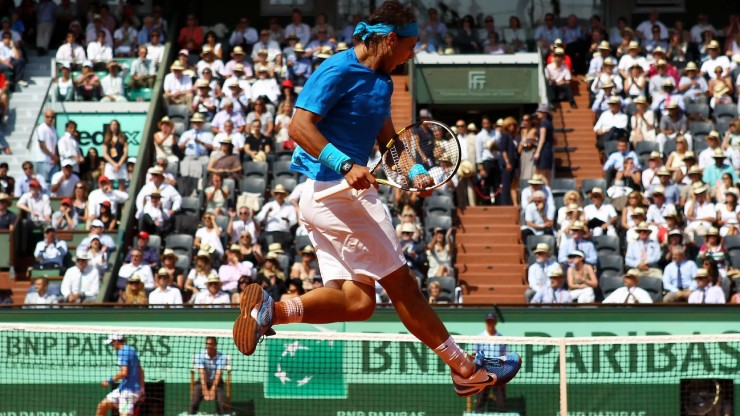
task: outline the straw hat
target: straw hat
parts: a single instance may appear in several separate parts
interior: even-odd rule
[[[302,254],[315,254],[315,252],[314,248],[310,245],[306,245],[300,252]]]
[[[467,129],[472,132],[474,132],[478,130],[476,124],[471,122],[467,125]]]
[[[161,257],[162,261],[163,260],[168,257],[172,257],[176,259],[177,259],[177,254],[172,249],[168,248],[166,248],[163,253]]]
[[[671,173],[665,166],[661,166],[658,170],[657,175],[660,176],[671,176]]]
[[[143,283],[143,280],[139,274],[135,274],[131,276],[128,281],[130,283]]]
[[[190,120],[191,123],[205,123],[205,120],[204,116],[200,113],[194,113]]]
[[[559,47],[554,49],[554,55],[564,55],[565,53],[564,49]]]
[[[690,61],[686,66],[684,69],[684,72],[693,71],[698,71],[699,69],[696,64],[692,61]]]
[[[694,194],[698,195],[704,193],[708,190],[708,187],[707,187],[703,185],[699,185],[694,188]]]
[[[550,253],[550,249],[548,244],[546,243],[538,243],[536,246],[534,251],[532,251],[536,254],[539,253]]]
[[[168,272],[166,268],[162,267],[158,269],[157,274],[159,276],[168,276]]]
[[[417,230],[415,225],[410,223],[405,223],[401,225],[401,230],[400,228],[401,233],[415,233]]]
[[[639,270],[634,268],[626,271],[624,275],[625,278],[631,278],[637,280],[639,280]]]
[[[696,280],[706,278],[708,278],[709,277],[708,272],[705,268],[699,268],[698,270],[697,268],[694,278]]]
[[[206,282],[207,284],[214,283],[218,283],[218,284],[222,283],[220,279],[217,275],[213,275],[213,274],[209,276]]]
[[[646,99],[645,96],[640,95],[632,101],[636,104],[648,104]]]
[[[688,159],[696,160],[696,154],[692,151],[687,151],[684,155],[684,162],[687,158]],[[686,140],[684,136],[679,136],[679,137],[677,140],[683,139],[683,141],[687,141]]]
[[[165,117],[162,117],[158,124],[159,128],[160,126],[160,129],[163,124],[168,124],[171,126],[175,125],[174,124],[172,120],[167,116],[163,116]]]
[[[568,254],[568,257],[576,257],[585,258],[585,255],[583,251],[579,250],[575,250]]]
[[[663,87],[668,86],[674,86],[676,85],[674,80],[673,77],[667,77],[664,81],[663,83]]]
[[[724,152],[721,147],[718,147],[714,149],[712,157],[715,158],[723,159],[724,160],[726,156],[725,156]]]
[[[201,258],[206,260],[210,263],[211,259],[209,252],[205,250],[199,250],[197,253],[196,258]]]
[[[674,100],[671,100],[666,106],[667,109],[674,109],[679,108],[678,102]]]
[[[272,190],[271,192],[273,195],[277,193],[286,194],[288,193],[287,189],[285,188],[283,184],[277,184]]]
[[[653,191],[652,195],[665,195],[665,187],[661,186],[657,186]]]
[[[119,62],[115,61],[111,61],[107,63],[106,67],[110,70],[110,68],[114,67],[118,67],[120,69],[122,68],[121,64]]]
[[[553,43],[553,45],[557,47],[557,46],[564,45],[564,43],[562,39],[558,38]]]
[[[646,212],[644,208],[640,207],[635,207],[631,215],[632,216],[645,216],[646,214]]]
[[[611,57],[607,57],[603,62],[603,65],[610,66],[614,66],[618,63]]]
[[[179,60],[175,60],[171,66],[170,67],[171,70],[173,71],[180,70],[178,71],[183,71],[186,69],[183,65]]]
[[[581,221],[576,221],[570,226],[571,230],[584,230],[586,229],[585,224]]]
[[[608,41],[604,40],[599,43],[598,48],[600,50],[612,50]]]
[[[211,89],[210,84],[206,79],[205,79],[202,78],[197,80],[196,85],[197,88],[206,88]]]
[[[337,44],[336,51],[339,52],[349,49],[349,47],[347,43],[345,42],[340,42]]]
[[[711,130],[706,137],[707,139],[710,138],[719,140],[720,139],[720,135],[718,131],[716,130]]]
[[[277,242],[268,245],[268,252],[282,254],[284,253],[281,243]]]
[[[460,177],[465,178],[469,178],[473,176],[474,172],[474,168],[473,163],[467,160],[462,160],[464,161],[461,161],[458,169],[459,175]]]
[[[544,178],[539,174],[535,174],[529,179],[528,183],[531,185],[540,185],[544,184]]]
[[[710,227],[706,233],[705,236],[719,236],[719,230],[715,227]]]
[[[582,209],[578,204],[572,203],[566,207],[566,213],[577,212],[582,211]]]
[[[632,42],[631,40],[628,46],[628,50],[639,50],[641,49],[639,44],[638,42],[633,40]]]
[[[293,49],[295,53],[296,52],[301,53],[305,52],[305,49],[303,44],[299,42],[300,43],[296,43]]]
[[[551,269],[548,273],[548,277],[553,278],[563,278],[563,273],[562,269],[558,267],[559,268],[555,268]]]
[[[611,88],[615,87],[615,85],[612,79],[610,79],[608,80],[602,84],[602,89]]]
[[[614,95],[608,99],[608,103],[609,105],[614,104],[621,105],[621,100],[618,96]]]
[[[646,232],[650,232],[653,231],[649,228],[647,223],[645,222],[640,222],[638,226],[634,229],[639,232],[645,231]]]
[[[707,45],[707,49],[720,49],[720,45],[718,41],[717,40],[713,40]]]
[[[590,191],[591,195],[602,195],[604,194],[602,189],[599,187],[595,187]]]
[[[245,53],[242,47],[240,46],[235,46],[232,51],[231,53],[232,57],[234,55],[245,55]]]
[[[649,156],[649,159],[662,159],[662,154],[658,151],[652,151]]]

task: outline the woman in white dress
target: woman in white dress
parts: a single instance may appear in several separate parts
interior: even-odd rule
[[[208,252],[202,250],[197,253],[196,262],[196,267],[190,270],[185,283],[185,290],[192,292],[191,302],[200,291],[207,290],[207,280],[213,276],[218,279],[218,274],[212,267],[211,258]]]
[[[179,163],[179,158],[174,152],[173,148],[177,143],[177,139],[174,133],[174,125],[172,121],[168,116],[164,116],[158,124],[159,131],[154,134],[153,138],[155,146],[155,154],[156,159],[162,158],[167,159],[168,163]]]
[[[194,242],[195,247],[200,248],[204,243],[216,250],[221,258],[225,254],[221,240],[222,230],[216,223],[214,214],[208,211],[203,217],[203,226],[196,231]]]
[[[717,213],[717,222],[721,227],[719,231],[720,235],[723,237],[728,234],[731,228],[737,227],[738,221],[738,215],[740,212],[740,206],[738,206],[738,194],[736,188],[730,188],[724,195],[724,202],[719,202],[715,205]],[[729,174],[725,173],[722,178],[724,184],[726,180],[725,176],[729,177],[730,184],[732,180]]]

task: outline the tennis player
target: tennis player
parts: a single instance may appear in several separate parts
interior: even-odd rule
[[[368,319],[375,310],[375,281],[382,285],[407,329],[440,356],[450,367],[456,392],[462,396],[473,395],[492,385],[503,385],[515,376],[521,365],[521,357],[513,352],[502,357],[468,356],[454,341],[419,289],[417,281],[407,266],[395,231],[378,195],[375,180],[366,166],[375,142],[383,149],[395,131],[389,112],[393,85],[389,73],[412,57],[419,29],[412,9],[394,0],[384,1],[367,22],[359,23],[354,32],[356,46],[327,59],[308,80],[296,103],[297,109],[290,126],[290,135],[299,145],[294,152],[291,169],[308,176],[300,201],[301,218],[315,247],[325,287],[313,290],[300,297],[275,303],[259,285],[254,284],[247,288],[241,302],[241,313],[234,323],[234,340],[239,350],[246,355],[252,354],[261,337],[274,334],[273,325],[301,322],[319,324],[341,321],[359,321]],[[344,178],[352,187],[318,201],[312,196],[319,191],[338,185]]]
[[[119,386],[108,394],[98,405],[96,415],[99,416],[105,416],[110,409],[117,408],[120,416],[132,416],[134,413],[134,407],[137,402],[143,398],[144,390],[144,373],[141,367],[137,353],[133,347],[126,345],[124,335],[120,334],[110,334],[105,343],[111,345],[116,351],[118,362],[120,369],[117,374],[100,384],[104,387],[109,387],[115,382],[120,381]]]

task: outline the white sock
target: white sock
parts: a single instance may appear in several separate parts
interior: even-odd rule
[[[445,342],[433,350],[454,372],[467,377],[467,370],[470,370],[474,366],[470,362],[466,354],[456,343],[451,336],[445,341]]]
[[[295,297],[275,304],[275,309],[274,324],[285,324],[302,322],[304,313],[304,309],[302,301],[300,297]]]

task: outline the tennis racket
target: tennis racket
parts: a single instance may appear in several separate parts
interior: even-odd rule
[[[441,122],[428,120],[415,123],[402,129],[389,140],[383,153],[378,161],[370,167],[371,174],[375,175],[378,183],[395,187],[406,191],[419,192],[432,190],[446,184],[455,175],[460,163],[460,145],[455,135],[449,127]],[[345,179],[337,185],[315,193],[313,198],[318,201],[352,187]],[[383,172],[386,178],[377,178],[379,167]]]

